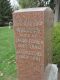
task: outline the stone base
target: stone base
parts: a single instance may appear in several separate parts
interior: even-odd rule
[[[46,68],[45,73],[45,80],[58,80],[58,70],[57,65],[53,64],[49,64]]]

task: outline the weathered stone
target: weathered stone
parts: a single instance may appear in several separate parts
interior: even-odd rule
[[[45,77],[46,79],[44,80],[58,80],[58,69],[56,64],[48,64],[45,70]]]
[[[18,11],[15,11],[13,14],[13,23],[15,35],[15,39],[16,51],[16,56],[17,66],[19,78],[19,80],[45,80],[44,77],[44,73],[45,69],[49,62],[50,64],[51,62],[51,31],[53,24],[53,13],[51,9],[47,7],[48,8],[44,7],[46,8],[36,8],[22,9]]]

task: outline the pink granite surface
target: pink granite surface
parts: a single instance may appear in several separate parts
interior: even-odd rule
[[[22,9],[18,11],[15,11],[13,14],[13,23],[15,36],[15,40],[16,54],[16,58],[17,68],[18,76],[19,80],[44,80],[44,72],[45,68],[49,62],[50,64],[51,62],[51,31],[53,23],[53,14],[50,8],[46,8],[47,7],[43,8],[34,8],[26,9]]]

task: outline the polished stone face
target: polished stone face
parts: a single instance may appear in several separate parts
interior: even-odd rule
[[[13,22],[15,37],[16,54],[16,61],[17,65],[18,73],[19,80],[44,80],[44,73],[45,69],[49,62],[50,64],[51,60],[51,31],[53,23],[53,14],[50,8],[32,8],[28,9],[24,9],[19,11],[14,12],[13,15]]]

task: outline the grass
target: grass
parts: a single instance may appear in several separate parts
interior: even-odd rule
[[[9,29],[8,27],[0,27],[0,80],[16,80],[16,59],[14,58],[16,58],[14,44],[14,39],[13,34],[14,36],[13,31],[13,29]]]
[[[55,63],[60,64],[60,23],[57,23],[53,28],[53,55],[52,60],[53,58],[53,63]]]

